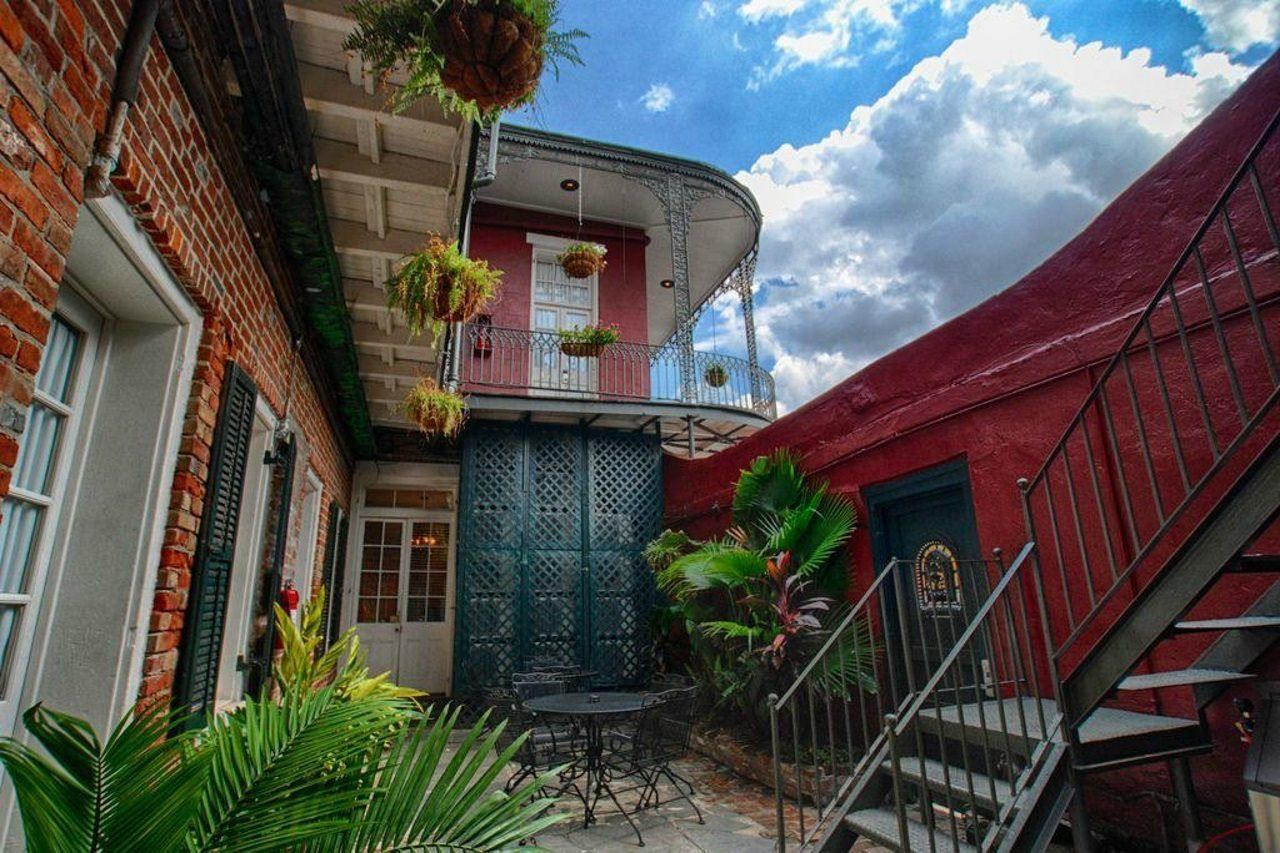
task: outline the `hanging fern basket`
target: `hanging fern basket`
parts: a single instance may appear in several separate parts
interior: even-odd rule
[[[453,439],[459,434],[466,419],[466,404],[461,396],[438,387],[434,380],[423,377],[409,393],[403,404],[405,414],[425,436]]]
[[[713,363],[707,367],[704,374],[704,378],[707,384],[713,388],[720,388],[726,385],[729,379],[729,373],[723,365],[717,363]]]
[[[527,100],[536,88],[543,69],[545,31],[508,0],[449,0],[435,18],[439,48],[444,60],[439,80],[462,99],[473,102],[484,112],[505,109]]]

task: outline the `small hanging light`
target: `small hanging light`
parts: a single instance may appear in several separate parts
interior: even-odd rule
[[[675,281],[672,279],[664,279],[660,281],[660,286],[664,289],[673,289],[675,286]]]

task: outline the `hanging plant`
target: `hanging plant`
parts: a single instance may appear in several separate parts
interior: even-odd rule
[[[728,371],[724,365],[718,362],[714,362],[705,369],[704,378],[708,385],[714,388],[720,388],[727,384],[729,377]]]
[[[456,241],[448,244],[437,235],[430,235],[425,250],[411,257],[399,270],[388,286],[388,305],[403,314],[413,335],[420,335],[430,328],[436,340],[447,323],[468,322],[487,306],[497,294],[503,272],[490,267],[486,261],[467,258],[461,252]]]
[[[557,260],[569,277],[576,279],[584,279],[604,271],[607,265],[605,258],[607,251],[605,247],[597,244],[580,242],[571,245],[557,256]]]
[[[433,379],[424,376],[410,391],[403,404],[404,412],[425,435],[453,438],[458,435],[466,419],[467,409],[465,401],[460,395],[440,388]]]
[[[560,330],[558,333],[561,340],[560,347],[562,353],[572,357],[598,357],[606,347],[618,341],[621,335],[616,324],[605,326],[588,325],[581,328]]]
[[[504,111],[533,101],[545,62],[549,61],[558,77],[560,60],[582,66],[576,42],[587,34],[579,30],[558,31],[560,0],[360,0],[349,7],[357,26],[344,42],[344,48],[356,51],[383,77],[400,66],[407,70],[408,80],[392,97],[391,108],[398,113],[425,96],[435,97],[445,109],[471,121],[492,121]]]

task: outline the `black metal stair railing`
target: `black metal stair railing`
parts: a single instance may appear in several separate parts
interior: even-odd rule
[[[883,660],[872,637],[893,604],[894,579],[899,576],[900,560],[892,560],[848,611],[784,694],[768,696],[775,796],[776,849],[784,852],[790,839],[806,845],[823,830],[859,779],[875,769],[875,757],[883,752],[884,736],[879,723],[893,707],[897,675],[894,668]],[[874,687],[849,681],[848,672],[870,668]],[[890,686],[890,696],[881,688]]]
[[[1054,682],[1068,678],[1185,538],[1191,525],[1220,498],[1230,478],[1253,457],[1280,394],[1275,338],[1280,332],[1280,241],[1272,199],[1280,197],[1280,113],[1261,135],[1106,365],[1035,476],[1021,483],[1030,538],[1040,543],[1036,556],[1050,605],[1046,614]],[[1070,713],[1077,725],[1099,699],[1094,696]]]
[[[697,351],[686,353],[673,343],[661,346],[619,341],[587,356],[566,350],[558,333],[499,327],[482,323],[464,324],[457,347],[458,377],[464,391],[477,394],[532,395],[596,401],[642,401],[745,410],[771,418],[777,415],[773,378],[767,371],[739,358]]]
[[[899,851],[958,851],[995,849],[1028,803],[1022,798],[1054,764],[1055,750],[1061,750],[1061,714],[1056,703],[1043,700],[1053,692],[1048,680],[1049,643],[1041,630],[1044,600],[1033,567],[1034,543],[1026,543],[957,638],[935,638],[941,657],[928,681],[910,694],[910,702],[884,718],[885,761],[892,778],[892,821],[876,810],[851,814],[853,825],[879,829],[876,841]],[[974,683],[972,676],[986,655],[990,680]]]

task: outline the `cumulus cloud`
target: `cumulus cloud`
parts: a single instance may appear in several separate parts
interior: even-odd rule
[[[756,89],[792,69],[807,65],[822,65],[832,67],[850,67],[859,63],[860,55],[853,48],[862,42],[864,36],[874,36],[872,50],[881,52],[892,47],[895,41],[889,36],[900,30],[899,10],[916,6],[920,0],[769,0],[751,0],[739,6],[738,12],[748,22],[757,24],[772,18],[792,19],[773,42],[774,61],[754,67],[747,83],[749,89]],[[804,10],[810,14],[799,15]]]
[[[710,20],[715,18],[718,14],[719,10],[716,4],[713,0],[701,0],[698,9],[697,15],[699,20]]]
[[[667,111],[674,101],[676,96],[670,85],[665,83],[653,83],[639,100],[645,109],[653,113],[659,113]]]
[[[1129,51],[1052,36],[1048,19],[1035,17],[1021,4],[985,8],[971,18],[966,34],[937,55],[920,61],[877,102],[854,110],[847,124],[810,145],[778,147],[738,175],[755,193],[766,213],[759,270],[757,321],[765,363],[772,363],[782,403],[792,408],[863,365],[1014,282],[1072,236],[1238,84],[1249,70],[1219,52],[1194,57],[1188,74],[1153,65],[1149,50]]]
[[[1180,4],[1197,16],[1204,28],[1207,41],[1213,46],[1226,49],[1234,53],[1240,53],[1255,45],[1273,43],[1280,39],[1280,3],[1275,0],[1179,0]]]

